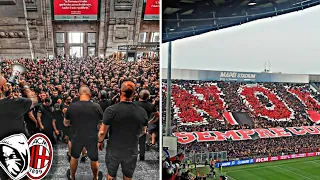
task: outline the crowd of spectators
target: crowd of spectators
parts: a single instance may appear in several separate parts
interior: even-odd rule
[[[52,96],[54,91],[57,90],[60,96],[71,95],[72,92],[77,92],[81,85],[88,85],[91,89],[93,94],[93,98],[97,99],[98,97],[99,90],[106,90],[111,98],[119,92],[119,84],[125,79],[132,79],[137,85],[137,92],[142,89],[149,89],[153,99],[158,98],[159,88],[159,65],[148,61],[143,61],[129,62],[121,61],[119,62],[114,59],[107,59],[90,58],[86,59],[78,59],[68,60],[64,59],[44,60],[39,60],[41,61],[24,59],[18,60],[4,60],[2,63],[2,72],[7,79],[12,74],[11,64],[15,63],[19,63],[23,65],[27,68],[27,73],[21,77],[21,80],[25,80],[30,84],[32,89],[39,93],[44,92],[48,96]]]
[[[196,81],[174,80],[172,82],[171,128],[173,132],[216,131],[224,131],[238,129],[246,129],[279,127],[310,126],[316,124],[307,117],[307,109],[320,110],[315,104],[318,97],[313,91],[311,91],[308,84],[258,83],[229,82],[221,81]],[[278,155],[319,151],[320,144],[319,135],[306,135],[281,138],[258,139],[241,141],[199,142],[195,141],[185,145],[179,144],[179,149],[187,154],[193,152],[199,153],[204,152],[217,152],[226,151],[229,159],[240,158],[273,156]],[[252,124],[232,125],[223,117],[223,111],[236,112],[243,112],[247,113],[253,122]],[[248,98],[243,96],[244,85],[258,89],[266,93],[244,92],[253,94],[258,97],[260,102]],[[269,118],[262,115],[266,109],[275,107],[280,109],[278,112]],[[166,93],[166,82],[163,82],[163,107],[165,107]],[[316,99],[310,98],[306,105],[301,98],[312,95]],[[201,95],[199,89],[206,88],[209,93]],[[213,112],[210,113],[206,112],[203,107],[208,106]],[[165,123],[165,114],[166,108],[163,108],[163,123]],[[210,92],[209,86],[216,86],[215,90]],[[276,118],[281,117],[287,116],[284,119]]]
[[[216,82],[196,81],[190,81],[174,80],[172,83],[172,119],[171,124],[173,132],[177,131],[181,132],[185,131],[189,132],[194,131],[223,130],[228,130],[254,128],[285,127],[308,125],[312,125],[315,123],[306,118],[306,111],[308,108],[294,95],[288,91],[287,87],[296,88],[301,88],[304,92],[309,91],[308,86],[301,84],[289,84],[267,83],[258,83],[257,85],[261,87],[266,88],[271,92],[272,97],[277,104],[276,104],[279,111],[273,115],[270,114],[270,118],[263,116],[263,112],[266,112],[266,109],[261,110],[261,107],[271,108],[272,104],[265,95],[259,94],[255,95],[260,99],[260,103],[249,99],[250,103],[254,102],[256,106],[253,112],[252,104],[249,105],[244,102],[249,98],[245,98],[239,93],[239,89],[246,83],[238,82],[224,82],[220,81]],[[224,111],[235,112],[246,112],[253,121],[253,124],[231,125],[225,119],[223,115]],[[165,104],[166,94],[166,83],[163,83],[163,101]],[[200,91],[197,89],[206,89],[206,93],[202,96]],[[212,87],[218,87],[214,90],[210,91],[210,85],[215,85]],[[275,118],[278,116],[284,117],[284,113],[286,115],[286,119]],[[165,107],[163,111],[165,115]]]
[[[86,58],[70,59],[58,58],[51,60],[46,58],[38,60],[25,59],[11,60],[1,60],[1,72],[7,80],[12,73],[12,65],[16,63],[21,64],[27,68],[26,73],[20,76],[20,80],[24,80],[27,84],[37,95],[39,99],[39,103],[32,111],[36,119],[41,105],[48,106],[54,113],[56,109],[60,112],[67,107],[77,98],[79,88],[83,85],[87,85],[90,89],[92,94],[91,98],[93,102],[99,102],[106,101],[107,106],[115,104],[120,101],[120,85],[125,80],[131,80],[136,83],[136,89],[135,100],[139,99],[138,94],[143,89],[150,91],[150,100],[159,112],[159,64],[145,59],[138,60],[133,62],[121,61],[111,58],[106,59],[98,58]],[[63,118],[58,118],[56,121],[57,130],[64,130]],[[13,92],[10,96],[17,97],[22,95],[15,86],[11,86]],[[35,122],[26,122],[27,126],[31,125],[40,128],[35,119]],[[56,135],[60,134],[58,131]]]

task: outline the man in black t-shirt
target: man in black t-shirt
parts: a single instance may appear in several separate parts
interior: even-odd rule
[[[138,147],[139,137],[145,134],[147,129],[148,119],[146,111],[142,108],[132,102],[135,90],[135,84],[131,81],[124,81],[121,86],[120,95],[120,103],[111,106],[106,109],[103,115],[103,123],[100,127],[99,134],[99,149],[102,150],[103,148],[103,143],[105,136],[109,129],[109,138],[107,142],[106,164],[108,171],[107,180],[115,179],[119,165],[121,164],[124,179],[128,180],[132,179],[136,165],[138,153]]]
[[[37,98],[34,92],[28,87],[24,81],[20,82],[19,85],[22,91],[26,94],[27,98],[21,98],[9,99],[10,94],[10,90],[8,87],[6,79],[0,75],[0,132],[0,140],[14,134],[24,133],[27,137],[27,133],[24,125],[24,121],[23,117],[30,109],[33,105],[37,103]],[[9,178],[4,171],[0,167],[0,179],[7,179]]]
[[[38,125],[37,120],[35,114],[36,116],[36,108],[33,107],[33,108],[28,111],[29,112],[24,115],[24,120],[27,126],[28,133],[30,137],[36,133],[37,131]]]
[[[58,130],[57,135],[57,139],[61,139],[62,140],[63,136],[62,138],[62,134],[64,127],[63,123],[64,117],[63,112],[62,112],[60,104],[56,103],[55,105],[54,103],[53,110],[53,117],[54,123],[52,124],[57,126],[55,127],[54,128]]]
[[[51,105],[51,99],[47,98],[43,101],[45,102],[40,107],[37,114],[37,118],[40,129],[50,140],[52,144],[56,144],[55,137],[54,139],[53,132],[55,132],[57,136],[58,134],[59,136],[59,131],[57,130],[55,125],[52,124],[56,122],[53,121],[53,108],[49,105]]]
[[[71,103],[76,103],[74,102],[80,101],[80,97],[78,96],[77,96],[73,98]]]
[[[103,112],[99,105],[90,101],[91,95],[90,89],[86,86],[84,86],[79,89],[80,95],[80,101],[71,104],[68,108],[66,112],[65,120],[65,124],[70,125],[71,129],[71,133],[70,134],[72,147],[71,148],[71,152],[70,169],[67,173],[68,175],[68,179],[75,179],[75,176],[78,164],[78,159],[83,149],[86,148],[88,157],[91,161],[91,166],[93,174],[93,180],[102,179],[102,172],[97,173],[99,169],[98,156],[98,140],[97,136],[98,130],[97,128],[103,117]]]
[[[71,148],[70,133],[71,133],[70,126],[67,126],[65,124],[63,130],[64,134],[65,138],[64,136],[65,141],[68,145],[68,151],[67,155],[68,157],[68,161],[70,161],[71,155]],[[68,97],[65,97],[64,102],[61,106],[62,111],[65,118],[66,112],[67,110],[70,105],[72,100],[70,96],[66,96]]]
[[[136,104],[141,107],[147,112],[148,120],[151,118],[152,113],[156,112],[156,110],[153,104],[148,101],[150,96],[150,94],[148,90],[142,90],[139,94],[139,101],[133,102]],[[140,160],[142,160],[142,162],[145,158],[145,154],[146,140],[146,134],[145,134],[139,138],[139,148]]]
[[[103,90],[99,92],[99,97],[100,101],[99,99],[99,104],[102,109],[103,113],[105,110],[105,109],[111,105],[111,101],[108,99],[107,98],[107,92]]]
[[[51,97],[52,101],[52,105],[55,105],[58,101],[59,99],[62,100],[62,97],[59,95],[57,90],[54,90],[52,96]]]
[[[86,155],[87,151],[86,153],[86,148],[83,148],[82,153],[81,162],[85,162],[87,158],[87,153]],[[80,101],[80,98],[79,93],[72,99],[71,104],[76,102]],[[71,140],[69,140],[68,144],[69,146],[70,152],[68,155],[69,160],[68,158],[68,160],[70,163],[71,155],[70,156],[69,154],[71,154],[71,145],[72,147],[71,142]]]
[[[109,107],[112,103],[111,99],[108,99],[108,95],[106,91],[103,90],[99,92],[99,104],[103,112],[105,111],[107,107]],[[106,135],[105,139],[108,139],[108,136]]]

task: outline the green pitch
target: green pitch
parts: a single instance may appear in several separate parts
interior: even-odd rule
[[[320,180],[320,157],[311,157],[309,158],[304,158],[288,160],[270,162],[255,164],[238,166],[230,167],[224,167],[222,170],[222,174],[227,175],[229,180],[290,180]],[[209,166],[205,167],[196,168],[200,171],[200,175],[209,173]],[[215,168],[217,179],[219,179],[220,174],[219,169]],[[196,174],[196,170],[192,169],[192,174]],[[209,180],[213,180],[213,178],[209,178]]]

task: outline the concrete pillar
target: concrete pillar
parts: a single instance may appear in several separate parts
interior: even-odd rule
[[[96,45],[97,51],[97,56],[101,57],[100,56],[105,54],[105,39],[108,37],[105,37],[105,30],[107,13],[106,12],[106,1],[108,0],[101,0],[100,9],[100,17],[99,32],[98,39],[96,39],[97,47]]]

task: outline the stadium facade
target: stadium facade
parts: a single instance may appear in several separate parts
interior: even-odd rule
[[[230,81],[253,82],[268,82],[291,83],[310,83],[316,82],[314,83],[320,82],[320,75],[295,74],[270,73],[260,72],[262,73],[256,72],[247,72],[225,71],[202,70],[180,69],[172,69],[171,74],[171,79],[182,80],[191,80],[214,81]],[[167,68],[162,68],[162,79],[165,80],[167,79]],[[314,86],[318,87],[315,83]]]
[[[150,44],[156,46],[159,42],[159,11],[159,0],[148,0],[148,2],[140,0],[98,0],[76,1],[50,0],[6,0],[0,2],[0,50],[1,58],[34,58],[51,57],[60,55],[69,58],[71,54],[79,57],[94,56],[108,56],[118,51],[118,47],[124,45],[133,45]],[[135,52],[131,56],[136,56]]]

